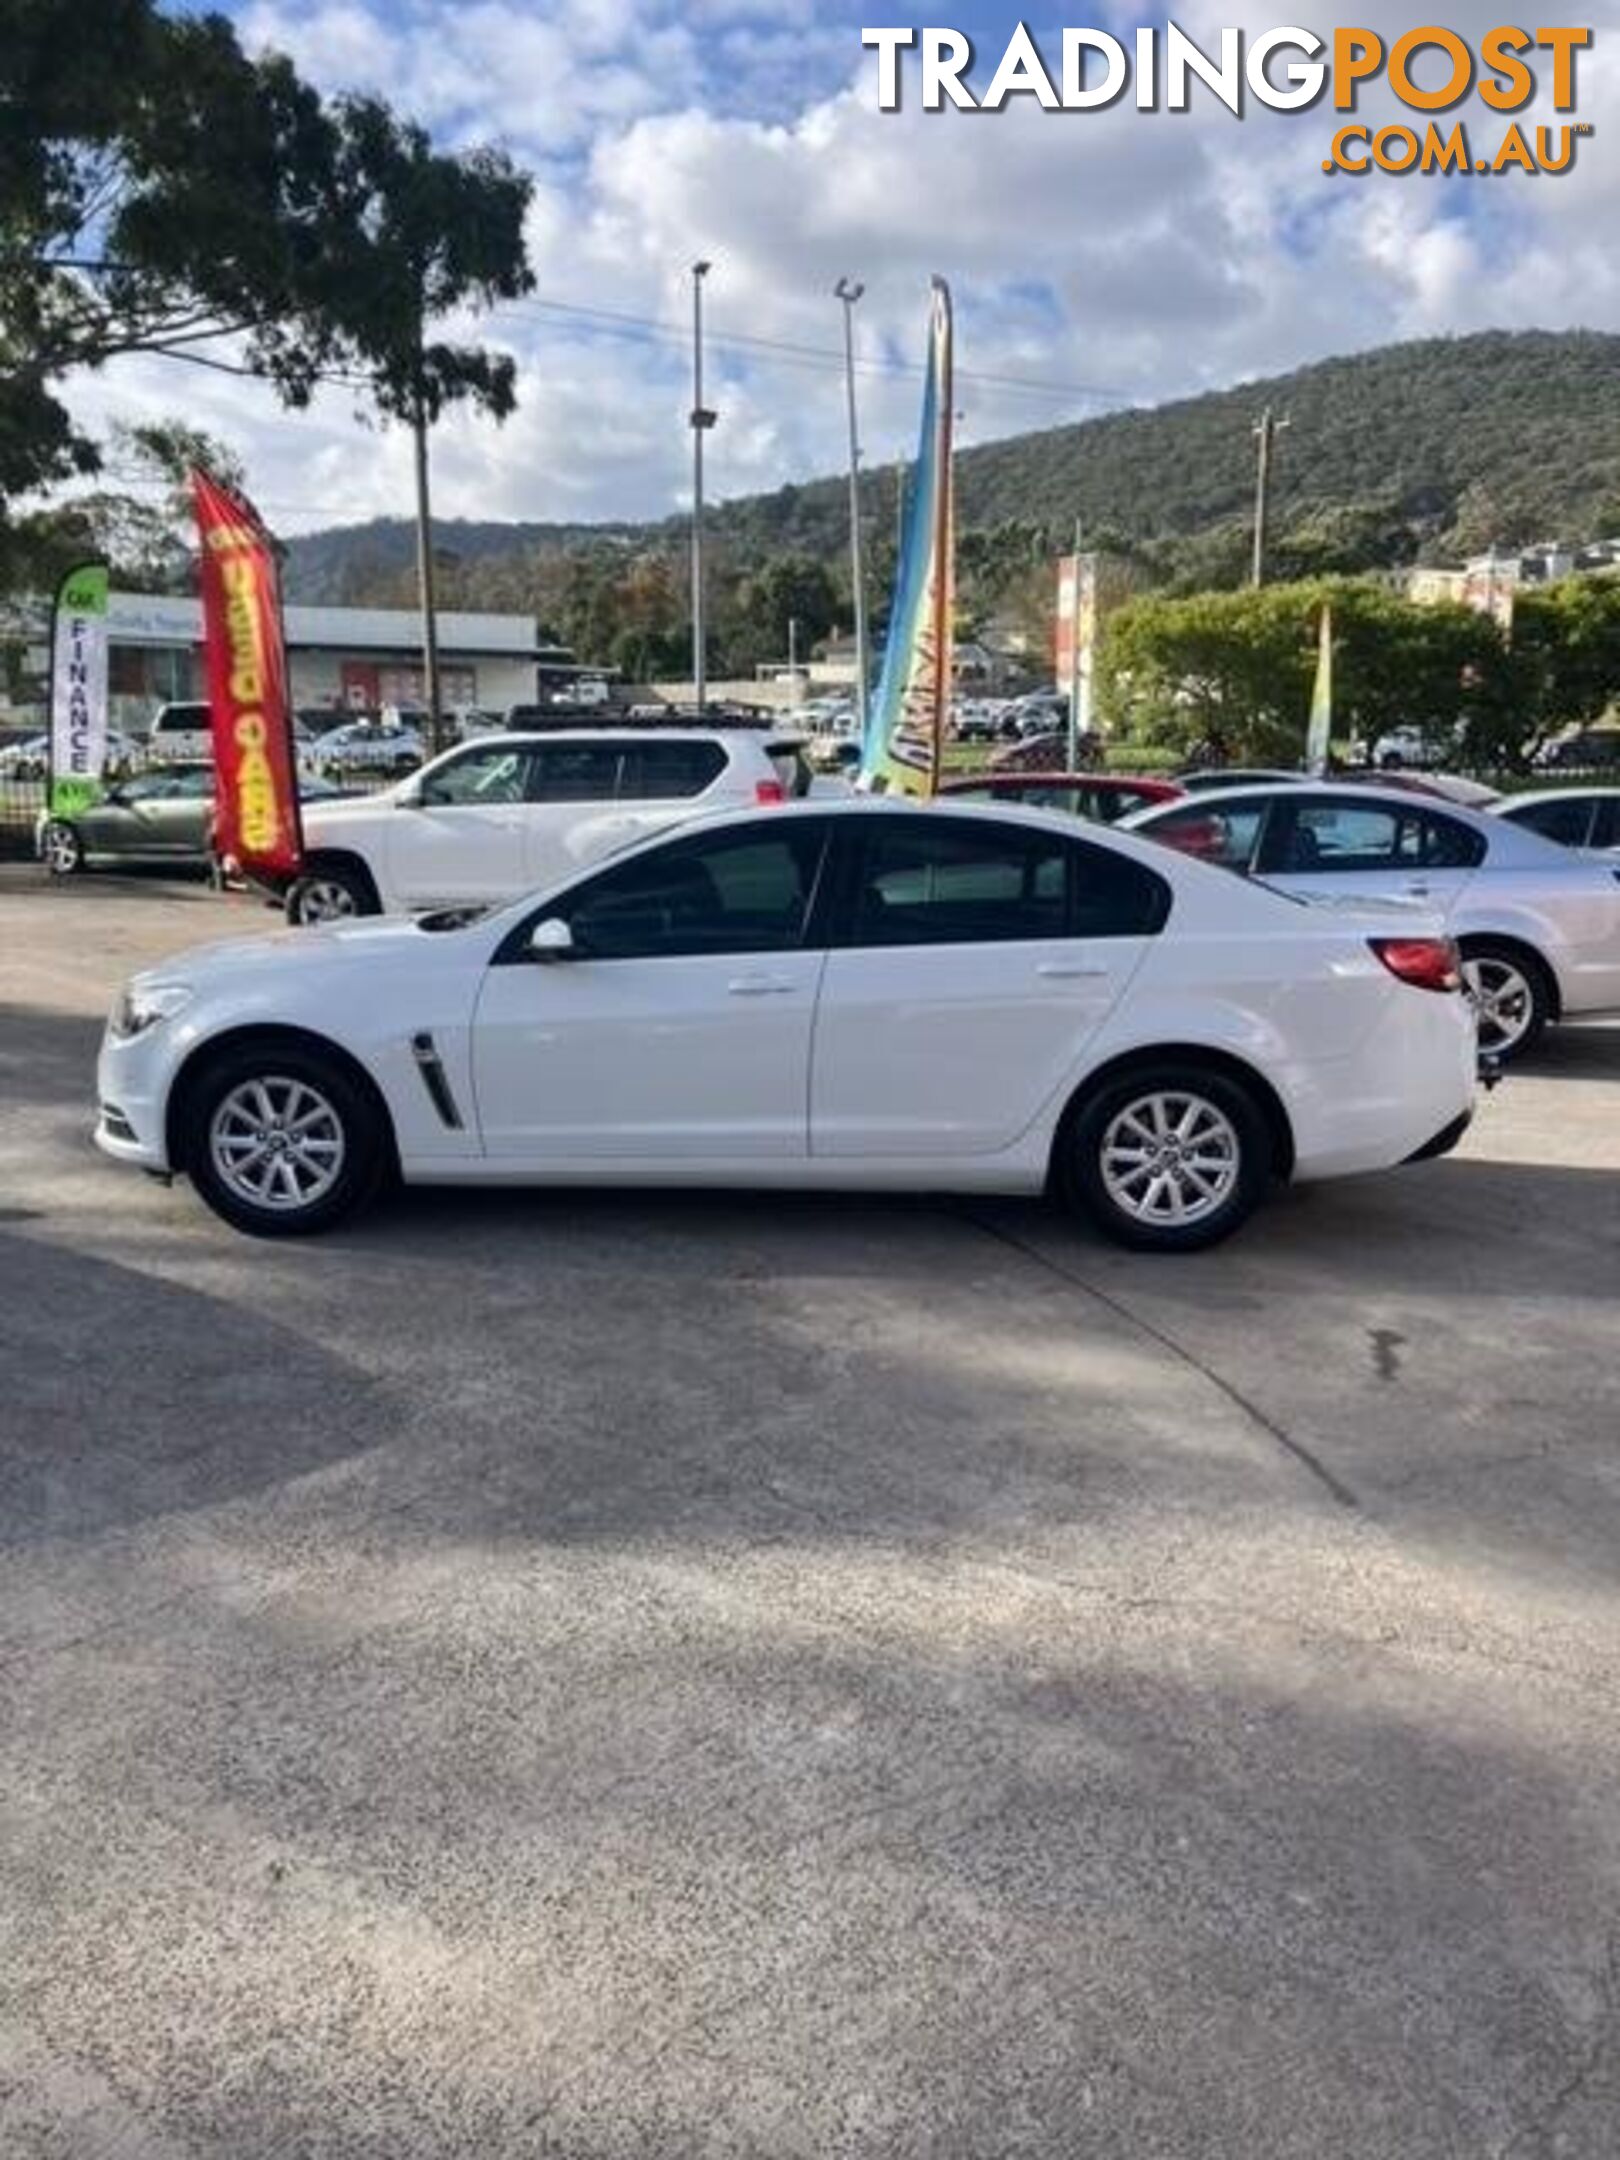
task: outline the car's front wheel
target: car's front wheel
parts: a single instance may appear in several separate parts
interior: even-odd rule
[[[72,875],[80,871],[84,864],[84,850],[79,835],[69,823],[53,819],[44,829],[41,839],[41,852],[46,866],[51,875],[61,877]]]
[[[381,1184],[391,1157],[384,1112],[339,1062],[303,1048],[269,1045],[222,1052],[188,1087],[183,1113],[182,1163],[207,1206],[233,1226],[252,1235],[275,1237],[310,1234],[332,1227],[370,1199]]]
[[[1260,1200],[1273,1166],[1273,1150],[1265,1116],[1248,1088],[1221,1072],[1171,1064],[1122,1074],[1082,1101],[1060,1138],[1055,1166],[1060,1194],[1119,1243],[1145,1250],[1192,1251],[1216,1244],[1237,1229]]]
[[[1552,1016],[1552,994],[1543,968],[1531,956],[1506,941],[1476,939],[1464,941],[1461,950],[1461,971],[1465,989],[1475,1009],[1480,1051],[1504,1063],[1525,1053],[1539,1039]]]
[[[326,924],[380,912],[375,891],[363,871],[344,865],[316,866],[294,881],[286,896],[285,911],[288,922],[295,926]]]

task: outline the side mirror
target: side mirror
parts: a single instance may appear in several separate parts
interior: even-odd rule
[[[531,956],[536,962],[551,963],[579,956],[570,924],[560,917],[551,916],[543,919],[536,925],[530,935],[529,946]]]
[[[401,808],[421,808],[423,801],[421,783],[413,778],[402,783],[396,790],[394,796],[395,806]]]

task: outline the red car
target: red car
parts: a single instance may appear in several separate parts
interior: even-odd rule
[[[1108,824],[1135,810],[1179,798],[1185,792],[1173,782],[1155,778],[1095,772],[1011,772],[996,770],[944,780],[940,793],[988,802],[1006,802],[1057,810]]]

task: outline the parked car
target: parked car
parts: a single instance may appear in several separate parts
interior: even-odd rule
[[[1450,729],[1431,732],[1412,724],[1405,724],[1388,731],[1372,744],[1368,761],[1376,768],[1393,771],[1408,768],[1423,770],[1442,767],[1456,752],[1458,731]]]
[[[71,817],[39,816],[35,836],[36,851],[54,876],[67,876],[92,868],[166,866],[201,870],[211,864],[215,788],[212,766],[156,768],[110,789],[101,799]],[[338,796],[338,789],[314,777],[300,776],[300,799],[305,804]]]
[[[1550,1022],[1620,1011],[1620,871],[1578,857],[1506,818],[1383,788],[1314,783],[1237,790],[1132,814],[1127,826],[1165,844],[1300,895],[1389,896],[1438,910],[1460,946],[1464,977],[1477,1010],[1482,1048],[1504,1061],[1527,1051]]]
[[[335,728],[319,738],[311,753],[318,770],[335,779],[368,775],[402,776],[415,771],[424,761],[425,749],[423,738],[415,729],[381,720],[363,719]]]
[[[1033,733],[996,752],[989,762],[990,769],[997,772],[1060,772],[1071,768],[1071,754],[1067,729]],[[1089,760],[1100,759],[1103,748],[1101,739],[1093,734],[1080,737],[1077,749],[1082,769]]]
[[[1582,730],[1542,747],[1532,761],[1538,769],[1600,769],[1620,764],[1620,728],[1592,728]]]
[[[150,763],[193,766],[212,761],[213,754],[210,706],[206,700],[194,701],[171,701],[160,706],[152,721],[147,740],[147,756]]]
[[[192,767],[212,764],[214,756],[210,706],[206,700],[168,703],[159,709],[147,738],[144,763],[164,767]],[[294,712],[291,723],[296,763],[309,770],[318,753],[323,756],[335,733],[313,723],[306,709]],[[316,708],[317,720],[327,721],[331,716]]]
[[[1180,798],[1181,790],[1169,781],[1125,775],[1065,772],[1026,774],[997,771],[945,780],[941,796],[1006,804],[1020,804],[1062,812],[1109,824],[1139,808]]]
[[[1500,799],[1493,807],[1494,813],[1508,822],[1534,832],[1567,848],[1620,854],[1620,786],[1543,790]]]
[[[1299,772],[1268,768],[1217,767],[1194,767],[1172,775],[1175,785],[1185,794],[1199,794],[1236,787],[1303,783],[1306,776]]]
[[[50,735],[40,734],[0,749],[0,778],[20,782],[45,780],[49,771]],[[132,737],[118,730],[108,730],[105,778],[116,781],[140,769],[145,761],[142,746]]]
[[[774,737],[764,730],[633,727],[491,737],[450,750],[403,784],[370,797],[325,806],[305,822],[306,870],[284,888],[288,919],[296,924],[469,902],[501,902],[645,833],[702,811],[735,804],[777,802],[806,792],[811,776],[797,737]]]
[[[1445,1152],[1468,1124],[1475,1092],[1475,1033],[1439,917],[1379,906],[1309,909],[1127,835],[1043,812],[852,799],[709,817],[484,915],[461,910],[194,949],[133,979],[114,1006],[99,1058],[97,1142],[108,1155],[157,1173],[184,1172],[221,1217],[255,1235],[313,1232],[342,1219],[396,1169],[414,1182],[669,1184],[1057,1193],[1126,1244],[1177,1252],[1211,1244],[1237,1227],[1276,1178],[1328,1178]]]

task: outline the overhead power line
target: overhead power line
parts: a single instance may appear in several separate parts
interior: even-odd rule
[[[505,304],[501,313],[534,311],[602,326],[606,330],[632,331],[646,341],[668,341],[684,346],[689,333],[667,319],[577,303],[532,298]],[[990,388],[1069,401],[1077,399],[1131,403],[1135,394],[1118,386],[1045,380],[992,371],[956,370],[956,380]],[[844,372],[845,354],[833,348],[724,330],[709,333],[711,346],[774,355]],[[891,356],[856,358],[857,372],[893,376],[921,376],[925,371],[924,363]]]

